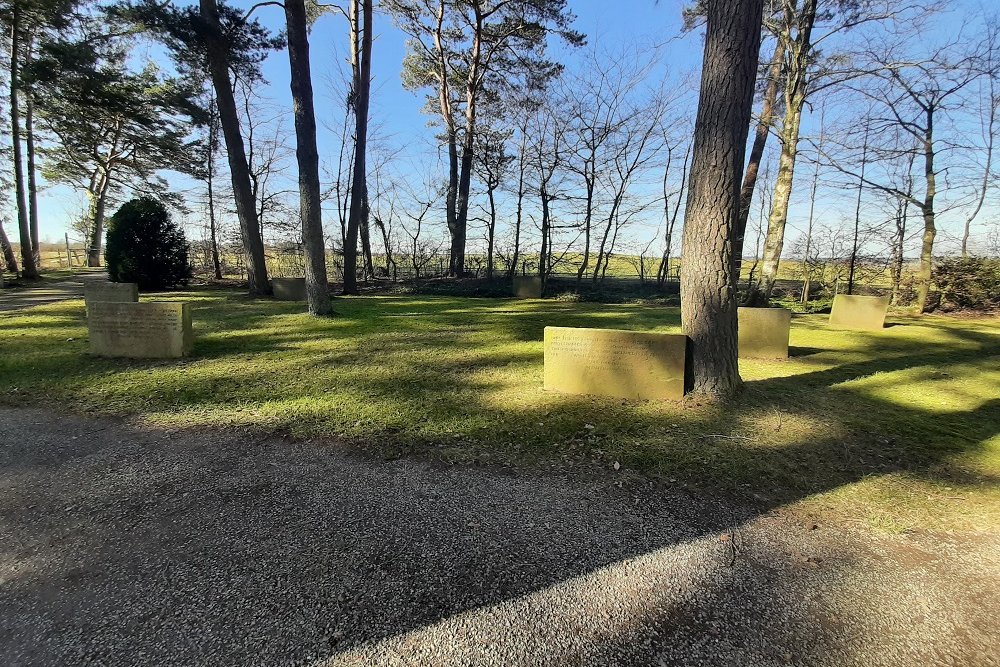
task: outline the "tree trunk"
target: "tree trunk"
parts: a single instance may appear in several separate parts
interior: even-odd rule
[[[246,256],[249,290],[252,295],[271,295],[271,287],[268,280],[263,243],[254,195],[251,188],[249,167],[241,133],[238,115],[229,72],[228,54],[223,43],[216,0],[200,0],[200,12],[210,31],[207,47],[208,62],[215,92],[219,118],[226,144],[235,202]]]
[[[104,234],[104,223],[106,212],[107,193],[110,186],[110,175],[105,172],[99,182],[98,190],[94,194],[91,232],[87,252],[87,267],[101,267],[101,253]]]
[[[773,123],[774,107],[777,97],[782,68],[784,62],[785,46],[784,39],[778,36],[768,72],[768,84],[762,101],[760,115],[743,179],[740,197],[740,209],[734,233],[733,251],[735,264],[734,272],[738,279],[742,257],[745,233],[762,158]]]
[[[496,220],[496,206],[494,192],[494,188],[490,187],[487,191],[490,213],[489,223],[487,233],[487,259],[486,276],[488,280],[492,280],[494,272],[494,258],[493,260],[494,251]]]
[[[924,223],[916,299],[914,310],[916,314],[922,314],[926,309],[932,276],[933,260],[933,246],[936,233],[936,216],[935,209],[936,185],[934,135],[934,114],[936,109],[932,104],[925,108],[926,121],[924,147],[925,195],[921,210]]]
[[[24,170],[21,141],[21,126],[19,104],[19,84],[20,70],[19,55],[22,37],[20,22],[20,3],[13,3],[9,69],[10,85],[10,106],[11,138],[13,154],[16,207],[19,234],[22,274],[26,278],[33,279],[38,277],[38,271],[32,248],[34,244],[31,234],[26,199]]]
[[[779,39],[785,40],[791,55],[785,81],[785,114],[780,134],[781,150],[771,209],[762,257],[761,277],[748,296],[748,303],[766,305],[770,298],[778,273],[783,245],[797,152],[802,111],[807,98],[808,86],[807,78],[812,49],[811,34],[817,12],[817,0],[805,0],[796,17],[795,7],[786,5],[784,26]],[[791,35],[793,27],[798,29],[793,39]]]
[[[577,277],[577,288],[579,289],[583,277],[587,272],[589,266],[591,242],[594,190],[594,172],[590,169],[589,162],[584,167],[586,190],[584,227],[584,252],[580,267],[578,268]]]
[[[908,213],[909,201],[905,199],[899,199],[897,205],[891,262],[891,271],[892,289],[890,303],[894,305],[899,305],[900,291],[902,279],[902,273],[904,262],[904,247]],[[907,193],[911,194],[912,188],[908,188]]]
[[[323,236],[318,154],[309,54],[308,25],[304,0],[285,0],[288,51],[290,66],[290,84],[293,103],[296,138],[296,154],[299,176],[300,209],[302,224],[302,237],[305,255],[305,285],[309,313],[313,315],[329,315],[332,311],[326,267],[325,245]]]
[[[370,71],[372,42],[372,0],[350,0],[352,87],[351,103],[355,117],[355,143],[349,215],[344,246],[344,294],[357,294],[357,250],[359,230],[363,228],[367,239],[367,215],[366,154],[371,75]],[[366,270],[370,268],[370,244],[365,242]],[[358,14],[363,14],[364,27],[359,24],[362,18]]]
[[[783,245],[789,205],[792,190],[801,115],[801,108],[787,115],[781,133],[782,144],[773,197],[773,203],[768,219],[768,223],[762,255],[762,265],[760,278],[757,284],[756,293],[748,302],[766,305],[770,298],[778,273]]]
[[[710,397],[725,398],[732,396],[742,384],[738,370],[737,323],[737,305],[733,272],[733,235],[739,211],[740,180],[751,110],[760,39],[763,0],[706,0],[707,24],[699,101],[694,132],[694,144],[685,219],[681,275],[682,327],[689,340],[689,372],[693,392]]]
[[[25,96],[25,137],[27,164],[27,186],[29,225],[32,242],[32,251],[37,268],[41,269],[41,258],[37,194],[38,190],[36,176],[36,151],[34,129],[34,109],[32,90],[28,89]],[[33,49],[33,40],[30,36],[27,41],[25,61],[26,65],[30,65]]]
[[[524,134],[522,129],[522,141],[519,150],[519,171],[516,201],[514,240],[514,246],[512,254],[512,260],[508,278],[512,278],[517,275],[520,250],[520,244],[523,210],[523,202],[525,191],[524,183],[525,165],[525,155],[526,147],[524,143]]]
[[[217,116],[212,112],[209,124],[207,178],[209,225],[210,229],[210,249],[215,280],[221,280],[223,276],[217,241],[217,227],[215,215],[214,180],[215,155],[217,136]],[[214,107],[214,97],[211,103]]]
[[[4,262],[9,273],[16,274],[18,270],[17,261],[8,237],[3,227],[2,222],[0,222],[0,251],[2,251]]]
[[[465,124],[457,195],[455,227],[452,239],[450,275],[459,277],[465,274],[465,261],[471,176],[473,165],[476,128],[479,68],[481,49],[482,21],[477,4],[476,22],[472,39],[472,52],[466,82],[466,95]]]
[[[867,163],[868,144],[870,128],[868,123],[866,122],[859,180],[856,201],[855,217],[852,241],[852,248],[849,260],[847,294],[853,294],[854,282],[859,244],[860,227],[862,198],[865,181],[865,174]]]

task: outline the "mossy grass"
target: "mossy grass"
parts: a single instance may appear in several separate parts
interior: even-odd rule
[[[887,329],[875,333],[828,328],[825,315],[795,315],[788,361],[743,361],[744,393],[729,404],[637,402],[547,393],[542,390],[542,332],[545,325],[618,328],[666,332],[679,332],[679,310],[662,306],[408,295],[337,298],[335,318],[310,318],[300,304],[250,298],[233,289],[199,288],[188,291],[142,295],[142,299],[185,299],[193,302],[196,340],[192,356],[180,361],[115,360],[89,356],[82,300],[0,314],[0,403],[48,406],[98,414],[130,415],[145,423],[171,427],[234,426],[304,438],[329,438],[330,445],[360,448],[376,455],[408,454],[452,461],[489,461],[528,466],[556,463],[615,473],[615,464],[672,485],[740,496],[772,507],[791,506],[889,529],[988,529],[1000,526],[1000,319],[890,317]]]

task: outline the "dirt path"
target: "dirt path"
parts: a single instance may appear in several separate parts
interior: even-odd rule
[[[1000,539],[882,537],[809,525],[775,514],[755,516],[678,493],[655,492],[610,474],[604,479],[520,473],[500,469],[359,460],[318,444],[252,439],[229,431],[172,432],[131,427],[114,420],[67,417],[40,410],[0,409],[0,664],[6,665],[630,665],[1000,665]]]
[[[16,310],[66,300],[83,298],[84,283],[89,280],[107,280],[107,273],[101,269],[88,272],[84,271],[71,277],[60,279],[48,279],[35,283],[28,283],[23,286],[6,288],[0,291],[0,312]]]

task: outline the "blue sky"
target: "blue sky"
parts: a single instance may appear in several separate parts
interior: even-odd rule
[[[373,49],[373,97],[371,113],[372,122],[382,124],[381,133],[396,145],[416,149],[410,152],[433,151],[433,129],[428,127],[428,117],[422,113],[423,95],[402,89],[399,67],[405,54],[405,37],[385,14],[376,14],[376,39]],[[682,2],[674,0],[571,0],[571,9],[577,17],[576,28],[587,35],[589,43],[626,44],[636,40],[645,42],[673,37],[679,33]],[[339,122],[343,102],[329,84],[329,80],[338,78],[338,69],[347,63],[346,21],[341,15],[330,14],[319,19],[311,34],[311,59],[316,97],[316,108],[321,127],[319,140],[321,157],[325,162],[334,160],[340,147],[339,138],[322,128],[323,119]],[[82,199],[67,187],[53,187],[45,190],[40,200],[42,237],[49,241],[62,238],[69,218],[82,208]],[[263,66],[268,84],[259,92],[278,106],[291,110],[287,55],[276,51]],[[700,42],[698,36],[687,36],[687,48],[677,49],[673,56],[675,69],[695,67],[700,59]],[[277,31],[283,28],[284,15],[279,7],[261,7],[254,13],[265,25]],[[255,3],[241,0],[233,0],[234,6],[248,7]],[[171,180],[182,188],[186,179],[175,178]]]
[[[587,35],[588,44],[605,46],[612,53],[630,44],[667,43],[665,65],[652,73],[651,77],[665,77],[667,69],[676,76],[697,72],[700,65],[702,41],[700,33],[681,35],[681,10],[685,2],[673,0],[570,0],[570,8],[576,16],[575,28]],[[402,150],[399,169],[418,178],[439,155],[427,114],[421,113],[425,95],[402,89],[399,71],[405,51],[405,36],[394,27],[390,17],[376,13],[376,39],[373,51],[373,80],[372,123],[379,126],[378,134]],[[322,17],[311,34],[311,57],[316,97],[321,162],[334,164],[341,142],[334,131],[343,116],[343,97],[330,82],[339,79],[347,61],[346,22],[342,16],[333,14]],[[41,199],[41,228],[44,239],[60,240],[70,217],[82,209],[82,198],[64,186],[46,189]],[[285,118],[285,130],[291,142],[291,123],[288,63],[284,52],[273,53],[263,67],[267,83],[259,91]],[[819,218],[832,223],[853,212],[853,193],[835,183],[830,174],[825,174],[816,209]],[[788,244],[803,229],[812,165],[802,163],[796,171],[796,183],[790,215]],[[953,0],[954,11],[942,15],[931,29],[930,38],[954,32],[964,17],[984,14],[977,0]],[[275,31],[281,30],[285,16],[279,7],[261,7],[255,15]],[[574,55],[558,45],[552,52],[556,59],[571,63]],[[638,233],[652,233],[659,221],[651,220],[638,228]],[[180,191],[191,185],[188,179],[174,177],[171,182]],[[803,123],[803,135],[809,134],[816,121],[807,115]],[[288,189],[294,189],[294,164],[284,177]],[[942,220],[946,237],[959,218]],[[254,3],[245,0],[232,0],[234,5],[245,8]],[[990,204],[981,221],[993,216],[996,208]],[[875,210],[875,204],[866,193],[866,210]],[[336,224],[329,214],[325,222],[330,232]],[[838,112],[849,120],[853,112],[849,107]],[[685,110],[693,117],[694,105]],[[197,209],[190,218],[200,218]]]

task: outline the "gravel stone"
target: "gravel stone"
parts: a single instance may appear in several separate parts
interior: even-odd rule
[[[622,483],[621,472],[602,478],[575,472],[528,473],[487,466],[447,466],[410,460],[374,461],[339,452],[330,445],[246,436],[234,431],[168,431],[127,425],[124,421],[64,416],[48,410],[0,409],[0,661],[1,665],[504,665],[866,665],[1000,665],[1000,536],[914,534],[889,537],[807,523],[779,511],[762,514],[699,496]]]

